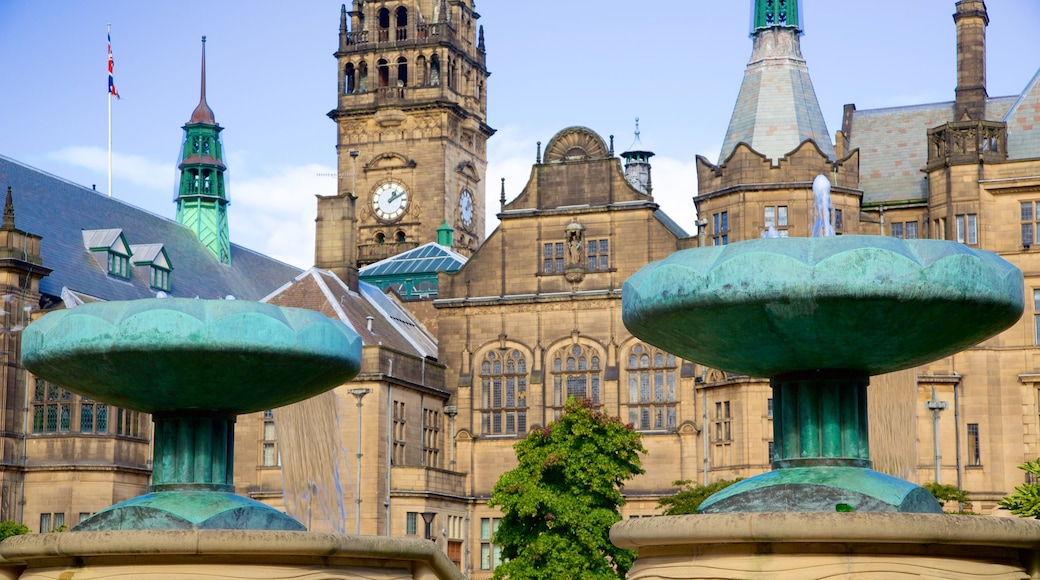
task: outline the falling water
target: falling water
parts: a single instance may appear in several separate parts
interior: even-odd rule
[[[871,377],[868,412],[870,435],[870,452],[875,470],[907,480],[917,481],[916,463],[917,418],[915,414],[917,406],[917,378],[915,369],[910,369]]]
[[[834,214],[831,196],[831,185],[828,179],[825,175],[821,174],[815,177],[812,186],[814,197],[814,219],[811,237],[835,236],[834,223]]]
[[[346,532],[346,512],[342,481],[349,481],[349,469],[346,463],[339,425],[339,396],[333,390],[275,410],[276,427],[282,467],[284,500],[287,513],[305,525],[310,531]]]

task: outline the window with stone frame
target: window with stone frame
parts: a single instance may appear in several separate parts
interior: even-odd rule
[[[34,384],[33,409],[33,433],[55,433],[71,431],[74,401],[73,394],[69,391],[37,377]]]
[[[586,345],[576,343],[557,350],[551,358],[551,372],[553,383],[553,399],[554,417],[558,419],[568,398],[574,397],[586,399],[596,406],[601,405],[602,357],[598,351]]]
[[[273,410],[264,410],[262,418],[261,447],[261,467],[274,467],[280,465],[280,461],[277,444],[277,430]]]
[[[587,262],[589,271],[607,271],[609,268],[609,244],[607,239],[587,240]]]
[[[1021,242],[1023,247],[1028,248],[1036,242],[1036,232],[1039,229],[1037,223],[1040,218],[1040,202],[1027,201],[1029,202],[1021,202],[1020,207],[1021,233]]]
[[[79,432],[84,433],[98,433],[103,434],[109,432],[109,414],[110,410],[109,405],[92,400],[88,398],[82,398],[80,402],[80,417]]]
[[[423,409],[423,439],[422,437],[424,467],[440,468],[440,434],[441,430],[440,425],[440,415],[438,411],[430,409]]]
[[[640,343],[632,346],[628,351],[626,369],[628,389],[627,405],[629,422],[639,431],[653,431],[674,430],[677,424],[678,386],[679,368],[675,356],[653,347]]]
[[[501,548],[493,543],[494,534],[497,530],[500,522],[500,518],[481,518],[480,533],[480,570],[491,570],[502,564]]]
[[[527,433],[527,413],[528,364],[524,354],[515,349],[496,349],[488,352],[484,357],[480,367],[482,435],[522,435]]]
[[[731,401],[725,401],[715,402],[714,439],[716,443],[732,442],[731,417]]]
[[[392,431],[393,435],[391,461],[392,465],[396,465],[401,466],[405,465],[406,451],[406,417],[405,402],[394,400],[392,403]]]
[[[978,237],[977,214],[964,214],[955,216],[955,227],[956,241],[968,245],[978,245]]]
[[[542,274],[563,274],[565,270],[565,244],[562,242],[543,243],[543,263]]]
[[[729,226],[728,211],[724,211],[713,214],[712,225],[712,245],[728,245],[728,240]]]

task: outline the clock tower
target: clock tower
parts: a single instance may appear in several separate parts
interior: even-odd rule
[[[363,266],[438,239],[438,229],[447,224],[452,230],[452,249],[469,256],[484,241],[486,142],[495,131],[486,124],[487,73],[483,32],[472,0],[354,0],[350,10],[342,7],[338,52],[338,107],[328,114],[337,124],[338,190],[336,197],[319,198],[316,265],[337,270],[351,266],[337,262],[350,260],[354,252],[357,266]],[[350,219],[323,219],[322,204],[354,205]]]

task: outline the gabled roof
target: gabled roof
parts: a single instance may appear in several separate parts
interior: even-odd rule
[[[434,274],[438,272],[456,272],[467,261],[466,257],[450,249],[435,242],[431,242],[415,248],[361,268],[358,273],[362,279],[398,275]]]
[[[420,323],[391,298],[385,295],[379,288],[364,282],[359,283],[359,292],[353,292],[337,277],[330,272],[311,268],[261,300],[276,305],[311,309],[343,322],[357,332],[365,345],[381,345],[422,358],[437,358],[437,343]]]
[[[1038,70],[1025,89],[1003,118],[1008,128],[1008,146],[1010,159],[1025,159],[1040,158],[1040,70]]]
[[[135,265],[153,265],[167,269],[173,269],[167,258],[162,244],[141,244],[139,245],[132,245],[130,248],[132,253],[131,260]]]
[[[54,271],[40,282],[41,293],[61,298],[64,290],[105,300],[122,300],[153,297],[156,291],[150,287],[149,268],[132,267],[130,280],[109,276],[85,246],[84,231],[109,232],[120,231],[127,244],[161,244],[176,271],[171,277],[169,295],[176,297],[222,298],[229,295],[248,300],[257,300],[299,274],[300,269],[239,246],[232,244],[232,264],[221,264],[188,228],[176,222],[0,155],[0,187],[11,186],[18,228],[42,237],[41,250],[43,265]]]

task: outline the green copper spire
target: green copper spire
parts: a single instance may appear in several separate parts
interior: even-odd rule
[[[801,31],[801,8],[799,0],[752,0],[753,6],[753,13],[751,29],[752,36],[760,29],[775,27],[783,27],[794,28]]]
[[[181,150],[180,177],[176,200],[177,205],[176,220],[192,229],[203,244],[208,247],[222,263],[231,263],[231,256],[227,212],[229,201],[225,185],[224,173],[227,169],[223,162],[223,149],[219,134],[223,129],[216,122],[212,111],[206,101],[205,48],[205,37],[203,37],[201,91],[200,101],[187,124],[183,126],[185,137]]]

